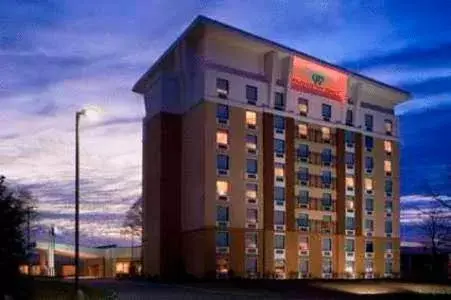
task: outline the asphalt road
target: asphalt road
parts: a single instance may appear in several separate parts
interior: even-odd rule
[[[274,294],[270,295],[256,292],[248,292],[236,290],[232,291],[209,290],[200,288],[187,287],[175,285],[160,284],[148,282],[139,282],[124,280],[84,280],[83,283],[95,287],[105,288],[112,291],[117,296],[110,299],[122,299],[126,300],[131,299],[135,300],[146,299],[210,299],[214,300],[225,299],[240,299],[238,300],[257,299],[261,300],[268,299],[274,300],[277,299],[287,299]]]

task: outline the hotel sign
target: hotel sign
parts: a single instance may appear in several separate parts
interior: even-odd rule
[[[342,102],[346,100],[347,94],[348,76],[343,73],[320,65],[299,57],[294,57],[291,79],[291,88],[298,91],[313,94],[332,99]]]

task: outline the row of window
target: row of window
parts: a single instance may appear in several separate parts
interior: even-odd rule
[[[227,98],[229,94],[229,81],[221,78],[217,78],[216,83],[216,89],[217,93],[220,98]],[[250,85],[245,85],[245,91],[246,99],[248,104],[256,105],[258,98],[258,91],[257,87]],[[280,92],[275,92],[274,97],[274,108],[280,110],[284,110],[286,105],[285,95]],[[298,98],[298,108],[299,114],[305,116],[308,114],[309,108],[308,100],[304,98]],[[325,121],[330,121],[332,114],[332,105],[323,103],[322,106],[322,116]],[[364,118],[365,128],[368,131],[373,131],[373,115],[369,114],[365,114]],[[346,125],[351,126],[354,124],[353,111],[349,108],[346,113]],[[385,130],[387,135],[391,135],[392,131],[393,125],[391,120],[385,119]]]

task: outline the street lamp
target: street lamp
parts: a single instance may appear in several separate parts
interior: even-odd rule
[[[81,116],[84,116],[90,119],[95,119],[99,116],[100,110],[95,107],[88,107],[76,112],[75,119],[75,292],[77,298],[79,291],[79,241],[79,124]]]

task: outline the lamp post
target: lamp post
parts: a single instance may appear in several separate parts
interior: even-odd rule
[[[76,112],[75,117],[75,292],[77,297],[79,293],[79,274],[80,276],[79,267],[79,125],[81,116],[85,116],[89,118],[95,118],[99,111],[95,108],[89,107]]]

